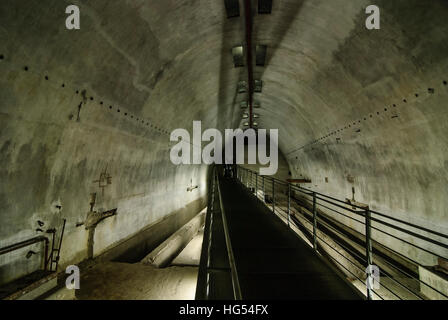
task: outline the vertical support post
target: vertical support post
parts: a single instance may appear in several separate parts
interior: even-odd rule
[[[250,177],[249,188],[251,188],[253,184],[253,178],[252,175],[253,177],[253,173],[251,170],[250,172]]]
[[[292,184],[288,183],[288,227],[290,227],[290,219],[291,203],[291,185]]]
[[[255,172],[255,180],[256,178],[255,185],[255,194],[258,199],[258,174],[259,173]]]
[[[276,180],[272,179],[272,196],[273,200],[272,198],[273,206],[273,212],[275,215],[275,181]]]
[[[313,247],[317,252],[317,213],[316,198],[316,194],[317,193],[313,192]]]
[[[257,177],[253,177],[255,176],[255,172],[252,172],[252,178],[251,179],[252,183],[252,187],[256,188],[255,187],[255,181],[253,180]]]
[[[58,254],[57,252],[56,262],[56,266],[55,270],[57,271],[58,266],[60,257],[60,251],[62,246],[62,242],[64,234],[66,222],[66,219],[63,219],[63,225],[60,237],[60,240],[59,245],[57,250]]]
[[[365,212],[365,223],[366,231],[365,229],[366,239],[366,255],[367,269],[366,267],[367,275],[367,299],[372,301],[373,297],[371,284],[372,284],[371,278],[372,276],[371,272],[372,258],[372,249],[371,228],[371,213],[368,207],[367,208]]]
[[[264,202],[266,198],[265,197],[265,179],[263,175],[262,178],[262,184],[263,196],[263,200]]]

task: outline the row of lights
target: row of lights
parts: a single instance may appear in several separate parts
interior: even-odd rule
[[[244,46],[237,46],[232,49],[232,53],[235,67],[244,67]],[[266,45],[256,45],[256,66],[263,67],[265,66],[267,47]],[[247,81],[239,81],[238,83],[237,90],[238,94],[245,93],[247,92]],[[263,84],[262,80],[254,80],[254,93],[261,93],[262,91]],[[248,109],[248,102],[243,100],[240,104],[241,109]],[[259,102],[253,102],[252,108],[256,109],[261,107]],[[242,116],[243,120],[248,119],[250,115],[245,111]],[[259,125],[257,121],[252,123],[253,127],[257,128]],[[253,119],[257,119],[261,116],[258,114],[253,114]],[[243,123],[243,127],[249,127],[249,121]]]

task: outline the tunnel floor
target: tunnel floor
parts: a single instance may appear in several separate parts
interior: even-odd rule
[[[197,278],[197,267],[177,267],[157,268],[138,263],[134,264],[114,262],[106,262],[97,265],[87,272],[81,279],[81,287],[76,294],[76,300],[193,300],[195,294]]]
[[[158,268],[140,263],[129,263],[113,261],[101,262],[81,272],[81,289],[76,291],[76,297],[72,290],[66,290],[65,288],[46,298],[49,300],[193,300],[195,295],[199,262],[203,236],[202,228],[198,233],[173,260],[169,266],[165,268]]]
[[[304,242],[262,203],[253,196],[240,184],[231,179],[221,178],[220,184],[223,201],[228,223],[230,237],[234,255],[243,299],[263,299],[302,300],[312,299],[327,300],[342,299],[346,300],[355,299],[361,299],[360,295],[329,266],[317,256],[313,250]]]

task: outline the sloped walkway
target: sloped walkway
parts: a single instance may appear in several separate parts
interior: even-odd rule
[[[254,197],[240,184],[233,180],[226,178],[220,178],[220,185],[223,203],[227,219],[230,237],[233,250],[243,299],[271,299],[292,300],[315,299],[319,300],[336,299],[361,299],[357,292],[329,266],[319,258],[311,248],[306,244],[262,203]]]

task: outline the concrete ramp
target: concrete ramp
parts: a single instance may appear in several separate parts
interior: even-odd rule
[[[206,208],[161,244],[143,259],[142,258],[141,263],[159,268],[163,268],[169,265],[171,262],[187,245],[198,233],[203,226],[205,221]]]
[[[301,239],[262,203],[247,191],[242,185],[231,179],[220,177],[219,181],[222,199],[228,227],[228,233],[233,251],[233,257],[243,300],[273,299],[294,300],[357,300],[362,298],[358,291],[340,274],[328,265]],[[216,299],[215,292],[229,283],[229,279],[217,278],[217,270],[224,270],[211,258],[210,272],[211,284],[209,299]],[[226,250],[221,246],[211,245],[212,258],[217,250]],[[226,299],[232,299],[233,295],[228,295]],[[214,230],[215,237],[220,230]]]

